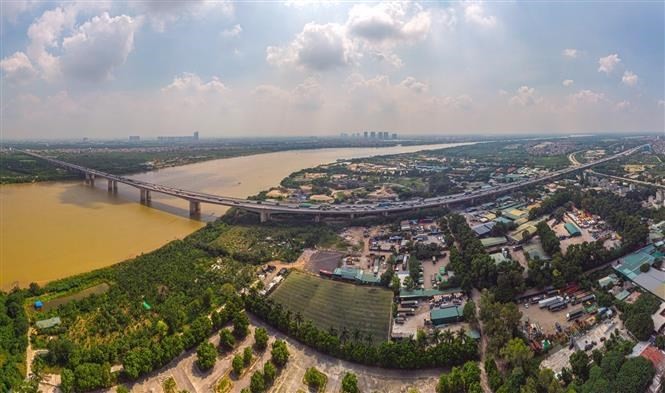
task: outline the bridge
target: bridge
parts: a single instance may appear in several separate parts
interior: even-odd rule
[[[648,146],[645,144],[599,160],[570,167],[553,172],[548,175],[476,191],[423,199],[415,199],[403,201],[366,204],[304,205],[303,204],[272,201],[261,201],[215,195],[146,182],[104,172],[48,157],[29,151],[19,151],[33,157],[44,160],[52,164],[84,175],[86,184],[94,185],[97,179],[107,180],[108,192],[117,192],[118,182],[139,189],[141,203],[149,204],[153,192],[172,196],[189,201],[189,212],[191,217],[198,217],[201,211],[200,207],[201,203],[234,207],[259,214],[261,223],[270,220],[272,214],[304,215],[313,217],[318,222],[323,217],[348,217],[352,219],[361,216],[384,215],[430,208],[447,207],[451,205],[471,203],[484,198],[508,194],[522,188],[546,182],[613,160],[630,155]]]

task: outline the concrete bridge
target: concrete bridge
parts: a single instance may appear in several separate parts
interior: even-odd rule
[[[315,205],[281,202],[259,201],[214,195],[146,182],[111,174],[48,157],[29,151],[20,151],[23,153],[39,159],[45,160],[57,166],[83,174],[87,184],[94,185],[95,181],[107,181],[108,192],[117,192],[117,184],[121,183],[139,189],[141,203],[149,204],[151,200],[151,193],[156,192],[169,195],[189,201],[189,212],[192,217],[200,216],[200,203],[230,206],[259,214],[261,222],[269,221],[272,214],[310,215],[317,222],[323,217],[348,217],[352,219],[360,216],[381,215],[387,216],[391,213],[396,213],[468,203],[472,204],[484,198],[508,194],[523,188],[551,181],[575,172],[622,157],[628,156],[648,146],[648,144],[627,150],[615,155],[592,162],[578,165],[553,172],[545,176],[493,187],[484,190],[423,199],[416,199],[394,202],[384,202],[368,204],[349,204]]]

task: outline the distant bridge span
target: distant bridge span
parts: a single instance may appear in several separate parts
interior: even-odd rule
[[[152,192],[169,195],[189,201],[189,216],[196,217],[200,215],[200,204],[202,203],[234,207],[259,214],[261,222],[269,221],[272,214],[310,215],[318,222],[322,217],[334,217],[345,216],[353,218],[360,216],[383,215],[429,208],[445,207],[455,204],[473,203],[477,200],[487,197],[495,197],[502,194],[507,194],[522,188],[550,181],[577,171],[583,170],[599,164],[630,155],[649,145],[647,144],[636,147],[606,158],[560,170],[539,178],[525,180],[480,191],[437,197],[388,203],[360,204],[336,204],[325,207],[318,205],[311,207],[302,206],[296,203],[257,201],[240,198],[220,196],[151,183],[111,174],[48,157],[29,151],[19,151],[30,156],[47,161],[57,166],[73,171],[80,172],[85,176],[86,184],[94,185],[96,179],[107,179],[108,192],[116,192],[118,182],[136,188],[140,191],[140,202],[146,204],[150,202]]]

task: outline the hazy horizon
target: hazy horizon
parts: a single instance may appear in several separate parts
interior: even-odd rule
[[[162,135],[187,135],[199,130],[202,138],[333,136],[370,130],[395,132],[405,137],[427,134],[434,137],[510,135],[535,137],[574,134],[665,133],[665,2],[553,3],[487,2],[478,1],[361,3],[302,1],[272,2],[154,1],[118,2],[43,2],[26,0],[1,2],[2,12],[0,67],[2,81],[0,114],[2,139],[122,139],[135,134],[147,139]]]

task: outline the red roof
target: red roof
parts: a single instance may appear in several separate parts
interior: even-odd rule
[[[657,348],[650,345],[644,349],[640,355],[641,356],[650,361],[651,361],[655,368],[658,369],[665,359],[665,355]]]

